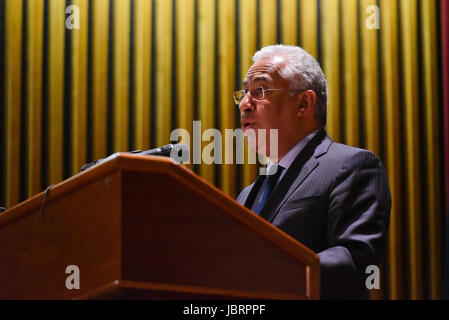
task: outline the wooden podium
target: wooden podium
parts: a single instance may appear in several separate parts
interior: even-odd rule
[[[21,203],[0,215],[0,299],[319,299],[319,261],[317,255],[186,168],[175,163],[169,158],[142,156],[120,153],[114,158],[80,173]],[[79,268],[80,289],[66,289],[66,279],[74,274],[65,269],[72,264]]]

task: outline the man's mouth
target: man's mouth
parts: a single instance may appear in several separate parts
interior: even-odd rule
[[[247,120],[242,120],[242,130],[244,131],[253,127],[254,127],[254,124],[256,123],[252,122],[251,122]]]

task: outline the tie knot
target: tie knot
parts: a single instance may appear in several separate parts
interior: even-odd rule
[[[271,193],[275,187],[280,176],[284,168],[278,165],[273,165],[268,168],[267,177],[262,196],[258,206],[256,210],[255,211],[256,213],[260,213],[268,198]]]

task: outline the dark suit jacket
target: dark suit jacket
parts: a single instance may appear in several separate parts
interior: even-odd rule
[[[386,175],[382,163],[372,152],[333,142],[323,129],[317,135],[308,157],[302,151],[291,165],[270,196],[260,214],[273,224],[314,251],[319,255],[321,270],[321,299],[358,299],[367,297],[365,281],[369,274],[365,274],[367,265],[378,264],[387,233],[391,206],[391,199]],[[251,204],[265,177],[261,175],[255,183],[244,189],[236,200],[250,208]],[[303,166],[298,168],[302,158]]]

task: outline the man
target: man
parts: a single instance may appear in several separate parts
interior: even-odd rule
[[[391,199],[385,171],[379,159],[369,151],[333,142],[323,129],[326,123],[327,86],[323,72],[315,59],[300,47],[277,45],[263,48],[254,55],[253,62],[243,82],[244,90],[235,92],[234,96],[241,112],[242,128],[251,147],[269,157],[268,170],[277,173],[270,175],[260,175],[257,181],[242,191],[237,200],[318,254],[321,268],[321,299],[358,299],[367,297],[366,283],[366,266],[378,264],[388,229]],[[269,129],[278,129],[278,157],[270,157]],[[267,136],[261,139],[263,132],[258,129],[265,129]],[[253,139],[249,132],[255,132]]]

